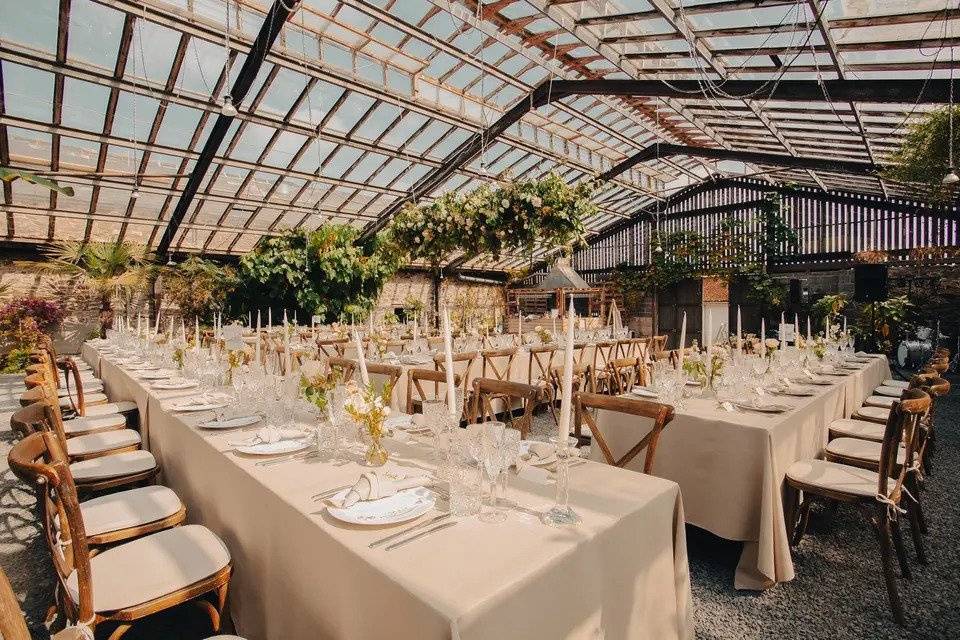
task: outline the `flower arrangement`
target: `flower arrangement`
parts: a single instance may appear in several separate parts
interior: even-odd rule
[[[536,334],[542,343],[546,344],[550,343],[553,339],[553,337],[549,331],[538,325],[534,330]]]
[[[514,181],[498,188],[483,185],[468,193],[448,192],[429,203],[418,206],[410,204],[396,216],[391,226],[391,234],[396,245],[409,253],[410,259],[421,259],[437,265],[453,254],[462,250],[470,255],[491,254],[495,259],[508,251],[532,250],[535,245],[549,249],[582,244],[586,233],[583,221],[596,213],[597,209],[590,199],[594,189],[592,180],[569,185],[555,172],[541,179]]]
[[[370,442],[365,458],[368,465],[373,466],[380,466],[386,463],[389,454],[381,443],[384,431],[384,421],[391,411],[389,406],[392,390],[391,385],[384,385],[381,390],[371,385],[362,388],[352,381],[347,384],[348,397],[344,405],[344,410],[360,427],[362,432],[369,438]]]
[[[802,350],[807,347],[807,343],[805,339],[798,331],[795,336],[795,345],[797,349]]]
[[[232,384],[233,375],[234,371],[239,368],[248,364],[251,360],[250,354],[244,349],[236,349],[228,351],[228,361],[227,382]]]
[[[317,407],[320,411],[326,413],[328,406],[328,393],[336,387],[340,380],[339,373],[335,370],[327,374],[320,374],[310,377],[301,374],[300,385],[300,390],[303,397]]]
[[[764,342],[766,353],[767,359],[772,359],[774,355],[779,348],[780,344],[779,340],[772,338],[767,338]]]
[[[184,368],[185,350],[183,347],[178,347],[174,349],[172,356],[172,360],[176,365],[178,370],[182,370]]]
[[[824,338],[818,336],[813,343],[813,353],[819,360],[823,360],[826,354],[827,347]]]

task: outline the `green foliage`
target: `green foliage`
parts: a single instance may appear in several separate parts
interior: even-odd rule
[[[942,180],[949,169],[950,129],[949,122],[951,110],[947,107],[929,113],[920,121],[912,125],[898,148],[889,158],[891,165],[882,172],[883,177],[895,181],[913,183],[922,189],[926,197],[932,200],[943,201],[949,200],[953,192],[953,187],[942,185]],[[953,137],[954,149],[960,149],[960,126],[955,126]],[[954,107],[954,119],[960,118],[960,107]]]
[[[0,374],[20,373],[24,371],[29,364],[30,358],[31,348],[27,347],[18,347],[10,350],[0,358]]]
[[[69,197],[74,196],[74,188],[61,186],[56,180],[51,179],[38,176],[31,172],[4,167],[0,167],[0,181],[10,183],[20,179],[31,184],[35,184]]]
[[[843,313],[848,304],[848,300],[846,294],[838,294],[834,295],[825,295],[811,305],[811,314],[814,318],[817,326],[822,326],[828,316],[833,324],[835,322],[835,318]]]
[[[424,205],[409,205],[394,218],[389,231],[391,239],[411,261],[421,259],[437,265],[456,253],[463,252],[471,256],[489,254],[496,258],[507,252],[529,252],[536,246],[549,250],[561,247],[573,248],[583,243],[585,235],[583,220],[596,213],[597,209],[590,199],[595,185],[588,181],[569,186],[559,175],[552,173],[542,179],[514,181],[498,188],[485,184],[466,194],[449,192]]]
[[[219,309],[224,306],[227,296],[237,284],[236,269],[194,256],[171,268],[164,271],[163,278],[163,294],[178,305],[182,313],[190,318],[196,317],[201,318],[208,317],[212,309]]]
[[[876,304],[872,309],[868,303],[862,306],[856,324],[851,328],[855,336],[880,352],[889,354],[900,341],[907,323],[908,315],[914,311],[913,305],[906,296],[897,296]]]
[[[380,236],[360,245],[356,244],[358,232],[353,226],[330,224],[311,232],[293,230],[262,240],[253,251],[242,258],[238,272],[238,285],[229,299],[233,312],[257,311],[267,301],[276,308],[297,309],[303,317],[321,315],[332,322],[354,310],[367,311],[372,307],[384,284],[400,267],[400,255],[393,245]]]

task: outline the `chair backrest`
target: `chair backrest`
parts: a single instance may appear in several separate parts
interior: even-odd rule
[[[894,403],[887,419],[878,467],[878,496],[888,497],[894,503],[899,504],[906,475],[911,472],[915,458],[919,439],[919,421],[930,409],[931,400],[928,394],[918,389],[909,389],[903,392],[900,400]],[[898,463],[898,457],[902,449],[903,456],[902,463]],[[893,488],[888,487],[893,479]]]
[[[481,376],[484,378],[492,378],[500,380],[509,380],[510,373],[513,362],[517,352],[517,348],[513,347],[510,348],[481,351],[482,363],[482,372]]]
[[[346,344],[350,342],[349,338],[329,338],[327,339],[319,338],[315,341],[319,350],[326,358],[337,357],[342,357],[344,353]]]
[[[594,442],[600,449],[607,463],[619,467],[624,467],[642,451],[646,450],[643,472],[650,475],[660,436],[664,428],[674,418],[674,408],[670,405],[639,399],[580,392],[575,395],[575,425],[579,428],[586,422]],[[593,410],[604,410],[653,419],[652,428],[638,442],[619,458],[615,458],[597,424]]]
[[[516,382],[487,378],[478,378],[473,381],[473,392],[472,404],[469,421],[473,423],[495,420],[498,413],[504,416],[507,426],[512,426],[520,431],[522,440],[526,438],[531,426],[534,406],[538,403],[542,389],[537,386]],[[518,400],[523,410],[522,416],[518,420],[513,418],[514,402]],[[500,399],[503,405],[500,412],[496,410],[494,403],[495,399]]]
[[[628,392],[635,384],[646,385],[646,380],[641,368],[643,365],[639,357],[626,357],[612,360],[607,364],[607,368],[611,382],[610,389],[612,394],[620,394]]]
[[[4,572],[0,568],[0,636],[5,640],[31,640],[31,636],[27,626],[17,598]]]
[[[551,368],[553,364],[554,357],[557,350],[555,346],[548,345],[546,346],[532,346],[528,348],[529,353],[528,384],[534,384],[543,381],[549,381]]]
[[[67,382],[66,386],[69,394],[69,398],[73,409],[79,416],[84,416],[86,411],[82,377],[76,363],[73,359],[68,357],[63,362],[66,367],[66,373],[65,378]],[[71,392],[70,385],[71,378],[74,382],[74,387]]]
[[[388,384],[392,391],[396,388],[398,381],[404,371],[400,366],[381,363],[368,363],[366,365],[371,384],[377,385],[378,390],[382,391]]]
[[[407,370],[406,412],[410,414],[415,413],[416,403],[443,398],[445,393],[445,388],[441,391],[441,385],[446,385],[446,376],[445,372],[433,369],[412,368]],[[461,375],[454,373],[454,380],[455,387],[460,385]],[[424,382],[432,382],[432,393],[427,391],[424,386]],[[413,397],[415,392],[418,397]]]
[[[594,371],[606,370],[608,363],[616,358],[615,352],[617,345],[617,341],[601,341],[594,344],[593,360],[591,364]]]
[[[478,351],[467,351],[452,354],[452,359],[455,372],[460,374],[461,380],[458,384],[462,391],[465,400],[467,396],[467,391],[471,385],[470,375],[473,365],[478,355]],[[445,371],[445,357],[443,353],[439,353],[434,356],[434,362],[436,370],[441,372]]]
[[[330,372],[338,372],[341,380],[347,381],[352,379],[357,362],[343,357],[328,357],[327,361],[327,365]]]
[[[652,338],[650,342],[649,349],[651,353],[651,357],[655,359],[660,359],[663,355],[667,341],[667,335],[657,335]]]
[[[427,344],[429,349],[442,349],[444,342],[444,338],[441,336],[427,336]]]

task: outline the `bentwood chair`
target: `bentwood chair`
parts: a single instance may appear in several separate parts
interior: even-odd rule
[[[182,524],[186,517],[186,509],[177,495],[169,488],[157,485],[122,490],[81,502],[79,506],[84,525],[88,545],[95,547],[119,543]],[[38,502],[44,510],[52,507],[42,487],[45,480],[43,468],[56,462],[67,462],[57,438],[44,438],[42,432],[35,432],[15,444],[7,455],[10,468],[18,478],[38,490]]]
[[[46,539],[56,573],[58,606],[64,618],[94,631],[99,625],[109,625],[112,629],[108,640],[118,640],[138,621],[148,616],[191,601],[208,615],[214,632],[219,631],[232,569],[230,553],[220,538],[202,525],[188,525],[166,529],[111,548],[91,557],[83,518],[72,477],[63,460],[38,466],[44,481],[42,487],[49,502],[44,524]],[[52,433],[42,433],[47,443],[55,438]]]
[[[371,383],[381,390],[381,391],[388,386],[391,390],[395,389],[403,371],[402,366],[379,363],[373,363],[367,362],[366,366]]]
[[[801,541],[808,523],[811,503],[814,499],[847,503],[856,506],[879,535],[882,570],[892,611],[897,622],[905,625],[904,612],[892,566],[891,547],[895,548],[903,577],[910,578],[910,571],[899,525],[899,513],[907,513],[913,523],[917,515],[911,499],[904,499],[906,481],[915,459],[919,421],[930,409],[930,397],[918,388],[905,391],[903,399],[893,404],[886,424],[878,470],[870,470],[826,460],[809,460],[795,462],[787,471],[785,480],[794,493],[790,498],[788,525],[793,531],[791,544],[795,546]],[[919,553],[921,548],[918,527],[912,524],[911,528]],[[798,509],[793,510],[799,493],[803,499]]]
[[[532,423],[533,410],[541,394],[541,388],[532,385],[504,380],[485,378],[478,378],[473,381],[473,394],[469,422],[474,423],[496,420],[499,415],[508,426],[518,429],[522,439],[526,439]],[[513,406],[523,407],[521,418],[513,419]]]
[[[630,391],[635,384],[642,386],[647,386],[646,367],[638,357],[625,357],[612,360],[607,364],[607,369],[609,384],[609,395],[619,395]]]
[[[446,372],[429,369],[411,368],[407,372],[406,413],[411,414],[417,413],[422,406],[423,402],[445,397]],[[459,387],[461,375],[454,373],[454,386]],[[425,388],[423,383],[433,383]],[[413,396],[416,391],[416,397]]]
[[[613,466],[624,467],[645,450],[643,472],[647,474],[651,473],[660,436],[663,430],[675,416],[673,406],[639,399],[580,392],[574,396],[574,424],[578,437],[582,432],[582,424],[587,425],[593,440],[601,451],[606,462]],[[601,410],[652,419],[651,429],[646,433],[620,457],[615,457],[597,424],[595,413]]]
[[[341,380],[346,381],[352,379],[357,364],[355,361],[341,357],[328,357],[327,362],[328,372],[331,373],[335,372],[339,374]]]
[[[7,640],[31,640],[31,635],[26,623],[17,598],[4,572],[0,568],[0,638]],[[70,626],[52,635],[50,640],[86,640],[84,633],[77,627]]]
[[[79,490],[85,493],[97,493],[118,488],[149,484],[161,470],[152,453],[139,449],[128,451],[124,451],[71,463],[68,468]],[[28,434],[39,432],[50,433],[58,440],[61,451],[67,451],[67,441],[65,435],[57,425],[55,408],[46,402],[39,402],[17,411],[11,418],[11,423],[17,431]]]

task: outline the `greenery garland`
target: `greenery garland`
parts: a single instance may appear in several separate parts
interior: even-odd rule
[[[583,181],[573,185],[568,184],[557,174],[551,173],[542,179],[514,181],[497,188],[485,184],[466,194],[449,192],[426,204],[406,206],[396,217],[390,227],[391,240],[413,260],[421,259],[438,265],[458,251],[472,255],[489,254],[498,259],[506,252],[531,251],[536,245],[549,251],[558,247],[575,247],[583,244],[585,236],[584,220],[598,212],[590,198],[594,189],[593,181]]]

